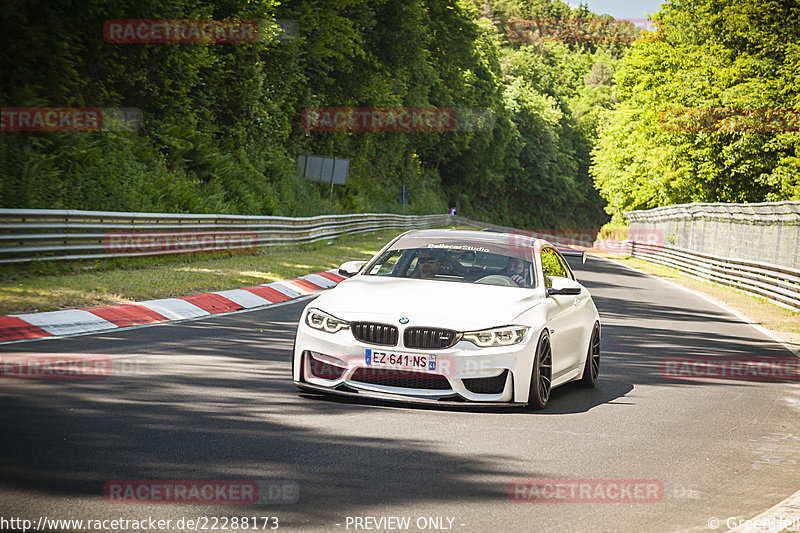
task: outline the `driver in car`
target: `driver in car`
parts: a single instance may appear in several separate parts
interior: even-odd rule
[[[527,286],[525,279],[525,272],[524,274],[525,267],[524,262],[520,259],[512,257],[508,259],[507,267],[499,274],[510,277],[518,286],[523,287]]]
[[[441,260],[437,254],[430,250],[422,250],[417,259],[417,273],[419,278],[424,279],[431,279],[435,277],[439,271],[441,264]]]

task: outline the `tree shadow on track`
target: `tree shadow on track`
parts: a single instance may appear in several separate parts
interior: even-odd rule
[[[355,404],[335,405],[306,401],[274,383],[277,373],[274,369],[256,374],[235,376],[227,373],[220,368],[217,377],[167,375],[113,378],[103,383],[20,383],[15,388],[23,394],[1,393],[3,406],[0,421],[6,430],[0,448],[3,486],[57,496],[102,498],[105,483],[112,480],[288,479],[299,484],[302,503],[280,509],[322,522],[352,514],[358,508],[378,507],[390,500],[395,506],[429,502],[507,500],[507,480],[519,475],[502,467],[512,458],[499,455],[464,455],[436,448],[431,442],[416,439],[413,420],[399,417],[394,423],[408,423],[406,437],[355,437],[314,428],[313,417],[375,413],[375,409]],[[297,425],[286,424],[287,412],[298,419]],[[37,390],[25,395],[26,386]]]
[[[296,319],[270,312],[255,312],[173,325],[13,346],[16,353],[105,353],[134,363],[142,358],[146,363],[102,380],[32,382],[2,379],[0,421],[5,431],[0,441],[0,483],[2,487],[69,498],[94,496],[102,507],[103,486],[109,480],[256,479],[290,479],[300,484],[301,502],[285,512],[309,523],[329,522],[362,510],[384,506],[443,505],[456,502],[508,502],[508,480],[519,477],[517,458],[499,454],[465,454],[436,445],[435,439],[417,439],[421,415],[391,417],[387,432],[365,437],[354,431],[323,429],[323,418],[358,427],[358,421],[385,415],[382,408],[357,402],[317,401],[300,396],[291,382],[289,363]],[[554,390],[547,411],[509,413],[509,417],[581,413],[602,405],[627,406],[629,394],[639,385],[731,385],[723,381],[678,381],[662,377],[660,367],[664,357],[783,357],[786,353],[779,346],[748,334],[754,331],[720,311],[668,304],[650,296],[650,302],[600,294],[594,296],[603,318],[600,380],[598,389],[583,389],[571,384]],[[446,441],[447,423],[474,421],[475,412],[450,413],[436,435]],[[614,273],[629,275],[642,284],[647,277],[615,267]],[[526,475],[547,477],[535,464]],[[510,418],[489,412],[499,423]],[[133,506],[138,514],[151,506]],[[757,386],[747,382],[736,382],[735,386]],[[250,514],[253,508],[244,507],[241,513]],[[537,448],[534,434],[529,447]]]
[[[296,323],[262,312],[227,318],[47,342],[14,345],[15,355],[108,354],[112,359],[112,374],[108,378],[87,380],[2,380],[0,422],[5,430],[0,445],[0,507],[7,507],[2,498],[15,494],[94,499],[100,511],[116,514],[163,513],[164,506],[103,504],[104,483],[114,480],[286,479],[299,483],[300,503],[271,509],[299,524],[334,524],[345,516],[391,504],[395,508],[493,501],[508,502],[508,481],[521,475],[512,467],[516,458],[501,454],[471,454],[436,444],[449,439],[445,425],[426,439],[419,438],[417,417],[393,417],[392,430],[365,437],[353,425],[353,416],[381,416],[373,406],[316,402],[301,398],[292,383],[289,362]],[[261,506],[224,506],[223,512],[246,516],[263,514]],[[346,432],[332,429],[330,418],[348,426]],[[190,506],[202,516],[210,506]]]
[[[594,296],[593,299],[603,319],[625,319],[638,318],[650,320],[657,320],[722,323],[745,325],[741,320],[721,310],[715,311],[706,309],[698,310],[659,304],[653,302],[630,299],[599,296]],[[684,330],[687,324],[683,324]]]

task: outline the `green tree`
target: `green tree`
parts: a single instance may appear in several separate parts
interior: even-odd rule
[[[798,146],[800,139],[796,131],[761,131],[717,123],[687,128],[673,126],[684,110],[699,110],[707,117],[710,110],[787,110],[797,112],[800,85],[796,74],[800,65],[800,7],[792,3],[744,1],[731,3],[714,0],[688,1],[680,0],[664,6],[655,19],[659,29],[651,38],[635,43],[618,70],[616,95],[622,102],[606,116],[594,153],[593,173],[597,187],[608,201],[607,211],[618,219],[625,211],[691,201],[752,202],[800,198]]]

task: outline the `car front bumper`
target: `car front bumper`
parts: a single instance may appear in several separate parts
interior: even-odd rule
[[[298,387],[310,391],[374,397],[380,399],[394,399],[416,403],[473,402],[492,404],[505,403],[526,404],[534,354],[530,343],[531,331],[522,343],[505,347],[480,348],[467,341],[461,340],[447,350],[425,350],[406,348],[401,345],[389,347],[366,344],[355,339],[349,329],[331,333],[319,331],[301,323],[298,329],[295,345],[293,367],[293,380]],[[435,357],[436,365],[434,369],[424,368],[393,367],[366,363],[367,350],[401,355]]]
[[[436,399],[422,398],[402,395],[381,393],[372,391],[362,391],[339,389],[314,385],[307,383],[295,381],[295,385],[304,392],[316,394],[341,396],[357,400],[376,400],[380,402],[402,404],[407,404],[438,407],[462,408],[469,407],[514,409],[526,406],[528,403],[514,403],[465,401],[457,397]]]

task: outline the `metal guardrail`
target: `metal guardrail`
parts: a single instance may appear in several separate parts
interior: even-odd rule
[[[311,243],[340,236],[389,229],[413,229],[458,224],[515,232],[513,228],[482,223],[458,216],[374,214],[331,215],[301,218],[224,215],[141,213],[59,210],[34,210],[0,209],[0,263],[22,263],[45,260],[74,260],[217,251],[251,251],[265,247]],[[780,266],[746,258],[737,259],[669,244],[632,242],[631,255],[676,269],[692,278],[730,286],[794,311],[800,311],[800,270],[791,266]],[[658,220],[664,221],[668,207],[655,210],[628,213],[633,227],[646,228]],[[701,204],[671,207],[690,212],[693,220]],[[800,213],[794,206],[800,202],[780,202],[775,205],[789,205],[787,215]],[[781,223],[791,225],[791,219],[784,217]],[[732,207],[720,208],[729,214]]]
[[[778,306],[800,313],[800,270],[758,262],[718,257],[668,245],[633,243],[631,255],[676,270],[689,277],[704,282],[710,282],[731,287],[753,296],[764,298]]]
[[[630,223],[631,255],[675,269],[688,276],[699,280],[729,286],[754,296],[765,298],[775,304],[796,312],[800,310],[800,200],[746,204],[712,203],[696,203],[676,205],[626,213]],[[651,237],[658,235],[657,242],[641,242],[643,236]]]
[[[783,201],[746,204],[736,203],[694,203],[669,206],[626,213],[630,223],[631,233],[658,232],[662,237],[662,242],[678,247],[715,256],[730,257],[785,266],[795,269],[800,267],[800,201]]]
[[[36,210],[0,209],[0,263],[21,263],[45,260],[75,260],[218,251],[245,251],[265,247],[311,243],[340,236],[389,229],[414,229],[462,223],[466,219],[445,214],[435,215],[360,214],[319,216],[303,218],[226,215],[140,213],[64,210]]]
[[[588,233],[564,231],[540,232],[527,232],[507,227],[488,224],[479,224],[483,227],[545,239],[558,246],[573,247],[589,253],[596,252],[617,255],[629,255],[675,269],[688,277],[701,281],[715,283],[735,288],[752,296],[764,298],[778,306],[800,313],[800,270],[762,262],[720,257],[663,243],[663,239],[659,238],[660,231],[631,223],[631,237],[631,241],[603,240],[586,240]],[[645,212],[633,212],[628,214],[632,221],[635,216]]]

